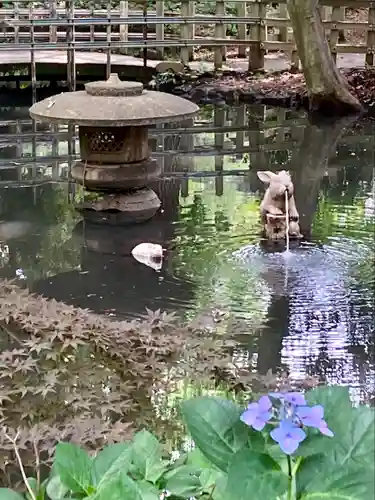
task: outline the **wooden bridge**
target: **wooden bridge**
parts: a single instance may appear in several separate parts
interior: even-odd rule
[[[152,74],[157,64],[157,60],[172,59],[188,64],[194,59],[197,49],[212,49],[212,67],[219,70],[229,58],[229,52],[236,51],[237,60],[236,65],[242,69],[263,69],[266,51],[281,51],[288,54],[291,67],[298,68],[299,61],[284,0],[278,3],[278,9],[272,8],[271,0],[213,0],[211,12],[207,14],[207,2],[190,0],[176,1],[176,10],[172,12],[166,10],[164,0],[154,0],[152,11],[145,3],[141,10],[133,7],[129,0],[122,0],[114,7],[109,0],[107,10],[95,8],[95,2],[88,3],[92,8],[76,8],[74,0],[66,0],[63,7],[54,0],[50,0],[47,7],[33,7],[33,3],[23,0],[17,0],[8,8],[3,6],[0,10],[0,27],[4,28],[0,36],[0,71],[5,79],[14,78],[16,71],[18,80],[29,80],[35,85],[38,80],[51,78],[54,72],[57,79],[67,79],[71,91],[75,88],[78,78],[93,77],[92,71],[108,76],[113,67],[138,68],[132,77],[139,77],[139,68],[146,67]],[[375,4],[370,0],[321,0],[321,10],[333,56],[340,54],[360,54],[355,63],[373,65],[375,46]],[[350,8],[365,9],[365,19],[352,21],[345,13]],[[339,34],[354,31],[358,33],[359,43],[344,43]]]

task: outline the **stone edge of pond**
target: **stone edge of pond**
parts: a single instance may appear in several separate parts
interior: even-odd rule
[[[308,99],[303,74],[299,72],[293,73],[289,71],[271,72],[262,71],[254,72],[243,72],[232,70],[220,72],[206,72],[199,74],[193,72],[161,74],[153,81],[152,86],[158,90],[175,94],[201,105],[207,104],[216,105],[260,104],[295,109],[301,108],[308,109]],[[368,115],[375,116],[375,87],[373,83],[375,79],[375,68],[351,68],[340,70],[347,81],[351,92],[360,100]]]

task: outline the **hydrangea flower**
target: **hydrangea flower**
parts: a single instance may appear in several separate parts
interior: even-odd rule
[[[268,396],[262,396],[257,403],[253,403],[249,404],[247,408],[240,418],[247,425],[252,427],[256,430],[261,431],[272,417],[272,405],[271,401]]]
[[[323,419],[324,415],[324,407],[320,405],[316,405],[312,407],[305,406],[301,406],[296,408],[296,414],[300,421],[304,426],[318,429],[323,434],[330,437],[334,435],[332,431],[328,428],[327,422]]]
[[[306,433],[301,428],[296,426],[292,422],[287,420],[280,421],[279,427],[271,431],[270,435],[279,445],[283,452],[287,454],[291,454],[296,451],[299,445],[306,437]]]
[[[299,406],[303,406],[307,405],[304,394],[303,393],[295,392],[287,392],[285,393],[271,393],[270,395],[282,401],[286,401],[288,403],[292,405]]]
[[[267,396],[262,396],[259,401],[249,404],[247,408],[240,417],[243,422],[256,430],[261,431],[269,423],[273,424],[278,423],[278,427],[274,428],[270,433],[272,439],[278,443],[280,447],[287,455],[295,452],[300,444],[307,436],[303,427],[310,427],[318,429],[324,435],[331,437],[334,435],[324,418],[324,408],[320,405],[309,407],[303,393],[295,392],[286,392],[276,393],[272,392]]]

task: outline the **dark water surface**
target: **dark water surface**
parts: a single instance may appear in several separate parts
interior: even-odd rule
[[[260,107],[214,108],[205,106],[196,120],[176,125],[181,128],[189,126],[188,133],[159,128],[151,140],[155,156],[164,165],[164,178],[155,188],[163,202],[163,209],[153,220],[141,225],[129,227],[97,226],[85,222],[75,211],[72,201],[82,195],[81,189],[69,183],[69,167],[79,149],[71,130],[32,124],[25,108],[0,108],[0,206],[1,276],[26,281],[30,289],[46,296],[108,315],[132,318],[144,315],[147,308],[174,311],[184,320],[208,329],[217,328],[224,335],[235,335],[239,345],[234,354],[242,364],[264,373],[277,367],[285,367],[294,379],[303,379],[306,374],[319,375],[329,383],[349,384],[355,398],[367,399],[373,396],[374,378],[374,259],[375,203],[374,148],[375,126],[374,122],[340,123],[320,126],[309,124],[304,116],[288,111]],[[261,247],[259,241],[259,203],[263,191],[256,175],[257,170],[276,170],[288,168],[292,174],[305,242],[293,249],[290,259]],[[158,272],[135,261],[129,251],[140,242],[160,243],[167,251],[162,270]]]

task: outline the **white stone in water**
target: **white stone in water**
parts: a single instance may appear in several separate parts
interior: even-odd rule
[[[141,263],[158,271],[162,268],[163,260],[163,249],[161,245],[152,243],[140,243],[132,249],[131,253],[136,260]]]

